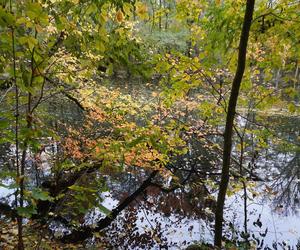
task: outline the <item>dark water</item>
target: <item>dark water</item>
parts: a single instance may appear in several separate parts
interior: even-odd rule
[[[259,249],[299,249],[298,241],[300,237],[300,218],[299,189],[300,185],[299,158],[299,117],[271,116],[265,116],[266,123],[272,124],[275,134],[267,138],[268,146],[256,153],[255,161],[251,161],[251,157],[245,157],[245,165],[250,168],[249,163],[253,164],[253,173],[261,179],[260,181],[247,180],[247,231],[250,235],[249,239]],[[208,176],[204,177],[203,174],[191,177],[189,185],[170,194],[161,193],[158,189],[152,188],[148,189],[147,193],[128,208],[106,232],[108,239],[112,239],[113,245],[118,249],[160,249],[166,246],[170,249],[182,249],[191,243],[201,241],[212,243],[213,235],[213,217],[214,199],[217,193],[215,188],[211,187],[207,191],[203,185],[207,180],[208,186],[212,186],[212,182],[216,182],[217,177]],[[231,187],[237,189],[227,198],[225,210],[225,236],[231,240],[242,240],[241,235],[244,230],[244,219],[245,215],[244,202],[244,192],[242,188]],[[183,172],[193,166],[201,172],[216,173],[219,160],[212,161],[219,155],[206,149],[202,143],[191,140],[190,145],[190,152],[177,158],[173,164],[180,166]],[[121,174],[109,184],[111,191],[103,204],[111,208],[115,206],[118,200],[134,191],[145,174]],[[281,139],[281,143],[273,143],[278,135]],[[238,180],[232,179],[233,184],[241,185]],[[89,219],[97,220],[99,215],[97,214]]]
[[[247,213],[247,231],[250,236],[249,240],[256,243],[257,248],[264,249],[296,249],[300,234],[300,144],[299,140],[300,116],[289,117],[282,115],[263,115],[255,114],[255,122],[259,124],[263,122],[272,132],[268,133],[264,128],[258,125],[249,125],[249,129],[256,130],[256,134],[251,133],[245,137],[249,144],[246,148],[243,164],[259,180],[247,179],[247,204],[246,211],[244,206],[245,202],[244,191],[238,178],[232,178],[231,183],[237,184],[231,187],[232,194],[227,198],[225,212],[225,236],[231,240],[242,240],[241,234],[245,229],[245,212]],[[183,249],[191,243],[201,241],[212,243],[213,235],[213,216],[221,158],[220,152],[208,149],[203,141],[196,140],[191,134],[188,140],[189,150],[187,154],[174,158],[172,164],[167,165],[181,180],[186,178],[191,168],[196,170],[189,178],[188,184],[171,193],[161,193],[158,188],[151,187],[128,207],[105,232],[104,236],[110,245],[118,249]],[[124,172],[105,177],[109,191],[98,192],[103,200],[102,204],[109,209],[114,208],[122,199],[136,190],[148,174],[142,170],[125,167]],[[31,171],[28,177],[31,182],[32,186],[38,185],[35,178],[37,174],[43,179],[49,176],[50,161],[57,153],[57,144],[48,146],[41,156],[43,168],[38,173]],[[12,168],[12,156],[15,148],[6,144],[1,146],[1,173]],[[64,117],[68,123],[74,116],[74,122],[80,123],[78,112],[82,115],[79,110],[69,109],[65,110],[66,106],[62,106],[60,117]],[[92,224],[105,215],[96,208],[84,216],[85,223]],[[11,202],[14,189],[1,186],[0,191],[0,197],[1,201]],[[56,221],[52,221],[50,227],[54,230],[57,237],[69,230],[59,225]],[[253,143],[258,145],[258,135],[265,134],[264,142],[267,146],[253,148]],[[172,184],[172,179],[158,179],[157,181],[163,184],[167,187]],[[2,174],[2,184],[9,185],[11,179]],[[242,118],[237,118],[238,123],[242,128],[247,122]],[[220,141],[220,137],[210,136],[210,141],[216,142]],[[238,160],[239,153],[235,144],[234,155]],[[28,169],[30,169],[34,159],[28,159]],[[250,175],[244,169],[241,174]],[[57,109],[48,112],[57,113]]]

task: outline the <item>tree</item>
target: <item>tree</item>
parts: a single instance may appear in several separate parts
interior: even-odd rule
[[[96,235],[105,229],[123,212],[128,215],[126,208],[143,194],[147,200],[146,192],[153,188],[164,194],[155,198],[158,203],[172,195],[183,194],[188,190],[187,207],[209,216],[203,209],[210,204],[208,208],[214,210],[216,203],[215,246],[221,247],[224,204],[226,197],[240,190],[244,191],[244,205],[246,211],[247,195],[252,190],[246,185],[261,178],[255,174],[255,167],[263,151],[267,151],[270,145],[288,145],[297,153],[297,147],[291,147],[282,134],[276,132],[269,121],[270,114],[282,110],[290,116],[297,114],[299,107],[299,27],[298,3],[286,1],[257,1],[253,21],[254,0],[248,0],[245,8],[243,1],[212,1],[162,0],[158,1],[32,0],[12,1],[2,0],[0,7],[0,104],[0,145],[1,185],[10,190],[16,201],[11,202],[10,196],[1,197],[0,214],[18,222],[19,250],[28,247],[28,238],[22,233],[30,228],[30,223],[58,221],[70,229],[71,233],[60,238],[61,242],[77,242]],[[117,181],[128,175],[138,177],[134,179],[135,185],[112,212],[105,208],[101,194],[107,190],[107,179]],[[83,223],[85,216],[97,209],[106,215],[92,227]],[[245,210],[244,229],[239,235],[243,241],[249,230]],[[176,204],[176,209],[168,208],[166,213],[182,213],[180,204]],[[208,193],[220,191],[216,202]],[[194,189],[199,197],[189,197]],[[24,226],[23,221],[26,216],[30,222]],[[43,168],[46,154],[47,168]],[[216,184],[221,179],[219,191]],[[295,160],[290,164],[291,168],[296,164]],[[219,171],[222,165],[222,177]],[[249,37],[250,25],[252,32]]]
[[[229,180],[230,168],[230,164],[232,145],[232,136],[234,124],[234,119],[236,110],[236,106],[239,94],[239,91],[245,69],[248,39],[253,15],[255,0],[248,0],[246,6],[244,21],[240,39],[238,60],[237,67],[234,79],[232,85],[230,97],[227,110],[226,122],[224,134],[223,159],[223,163],[221,179],[218,196],[216,209],[215,216],[215,235],[214,242],[215,246],[221,248],[222,244],[222,230],[223,216],[224,206],[227,188]]]

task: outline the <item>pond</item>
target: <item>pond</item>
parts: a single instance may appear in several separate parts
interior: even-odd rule
[[[247,179],[246,190],[242,187],[241,182],[233,175],[232,180],[231,193],[227,198],[225,208],[225,236],[231,240],[241,240],[245,232],[249,235],[248,240],[252,241],[258,249],[300,249],[300,160],[299,143],[300,117],[287,117],[283,115],[263,115],[255,114],[257,121],[264,120],[275,132],[274,138],[278,137],[287,143],[283,146],[265,138],[268,146],[255,153],[255,157],[251,156],[245,157],[245,166],[250,167],[252,176],[260,178]],[[196,169],[195,174],[191,176],[188,183],[172,192],[161,192],[157,186],[150,187],[131,203],[101,235],[101,240],[106,241],[110,247],[117,249],[183,249],[195,242],[213,243],[214,199],[217,195],[216,188],[220,164],[220,154],[206,149],[202,142],[195,140],[191,136],[189,143],[189,153],[175,158],[169,168],[179,170],[175,173],[184,179],[190,167]],[[104,176],[108,189],[97,193],[102,200],[101,204],[110,210],[116,207],[125,197],[134,192],[148,175],[145,171],[126,166],[124,172],[108,176]],[[57,146],[54,142],[40,154],[43,164],[43,178],[50,175],[48,162],[57,152]],[[98,209],[93,209],[83,217],[84,224],[93,225],[106,215]],[[49,225],[55,236],[59,237],[70,232],[68,228],[53,219]],[[12,146],[1,147],[1,155],[0,162],[3,167],[14,150]],[[0,201],[12,201],[12,194],[14,190],[0,187]],[[33,185],[38,185],[35,181],[36,172],[32,171],[29,178]],[[165,180],[159,179],[166,187],[170,186],[172,179]],[[70,113],[75,117],[79,115],[73,109]],[[211,141],[217,141],[221,138],[211,136]],[[2,184],[9,184],[9,180],[4,178]],[[241,118],[238,122],[242,125],[246,122]],[[93,246],[93,240],[89,240],[87,244]],[[234,156],[238,157],[237,152],[235,144]],[[257,130],[262,130],[258,125]]]
[[[241,234],[244,230],[245,211],[247,215],[247,229],[251,240],[256,243],[257,249],[300,249],[300,205],[299,201],[300,181],[300,162],[299,153],[280,149],[275,147],[268,147],[264,155],[258,157],[255,172],[263,181],[252,182],[247,191],[247,201],[246,212],[244,206],[244,191],[238,191],[227,198],[225,208],[225,216],[226,223],[225,230],[227,238],[233,240],[241,239]],[[154,230],[160,237],[153,243],[153,249],[161,249],[163,245],[169,247],[165,249],[182,249],[192,242],[201,242],[213,243],[213,214],[211,210],[211,204],[207,204],[198,190],[177,190],[177,195],[168,195],[148,192],[148,196],[143,200],[136,203],[130,211],[133,215],[133,228],[131,233],[138,232],[142,234]],[[295,144],[299,133],[300,118],[272,117],[268,119],[280,119],[285,121],[285,130],[281,127],[281,132],[288,131],[289,140],[295,139]],[[120,238],[120,234],[108,234],[116,243],[117,248],[121,248],[126,243],[131,249],[143,249],[139,238],[130,242]],[[128,232],[128,221],[121,215],[116,223],[124,235]],[[126,185],[122,185],[119,190],[127,190]],[[128,193],[131,186],[127,186]],[[294,137],[291,130],[295,132]],[[216,192],[211,195],[216,196]],[[199,201],[200,205],[194,201]]]

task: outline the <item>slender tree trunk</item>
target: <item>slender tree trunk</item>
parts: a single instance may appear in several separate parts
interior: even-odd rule
[[[279,68],[276,72],[275,81],[275,85],[276,91],[278,89],[280,78],[280,70]]]
[[[244,195],[243,193],[244,203],[244,238],[247,245],[248,247],[249,241],[248,228],[247,223],[248,219],[247,202],[247,185],[246,180],[242,180],[243,189]],[[247,124],[246,122],[245,128],[243,134],[240,138],[240,142],[241,148],[239,166],[240,164],[240,175],[243,176],[244,176],[243,166],[244,160],[244,142],[245,130],[247,126]]]
[[[24,194],[25,186],[24,182],[25,174],[26,160],[28,147],[28,143],[30,139],[31,138],[25,138],[22,154],[21,161],[21,166],[20,172],[21,176],[20,181],[20,207],[23,207],[24,199]],[[27,125],[27,129],[31,129],[32,127],[32,109],[31,111],[32,105],[32,94],[28,91],[27,106],[26,119]],[[31,77],[29,85],[31,87],[33,83],[34,75],[34,58],[35,48],[33,48],[31,55]],[[37,37],[37,33],[35,30],[35,38]]]
[[[154,2],[151,0],[150,3],[151,3],[152,11],[152,19],[151,34],[155,26],[155,2]]]
[[[165,17],[165,29],[167,32],[168,28],[168,20],[170,8],[170,3],[166,3],[166,0],[164,0]]]
[[[298,83],[298,79],[299,69],[298,62],[297,60],[296,65],[295,76],[294,75],[294,79],[295,77],[293,86],[294,90],[296,90],[296,87]]]
[[[16,177],[17,182],[20,181],[20,176],[19,155],[19,89],[17,85],[16,76],[16,63],[15,42],[15,31],[13,27],[11,29],[12,46],[13,68],[13,82],[15,86],[15,143],[16,171]],[[18,250],[22,250],[24,249],[23,236],[23,230],[22,221],[23,221],[21,216],[17,215],[18,235]],[[15,202],[17,207],[18,205],[18,194],[19,190],[17,190],[17,193],[15,197],[16,201]],[[12,3],[11,1],[9,2],[10,6],[10,10],[12,13]]]
[[[161,32],[162,26],[162,16],[161,12],[162,8],[162,0],[159,0],[159,29]]]
[[[228,187],[229,179],[230,162],[232,146],[232,139],[234,119],[235,115],[237,102],[239,91],[245,68],[246,60],[247,47],[250,29],[251,25],[255,2],[255,0],[247,0],[245,13],[241,35],[240,39],[238,57],[238,62],[236,71],[234,79],[232,85],[230,97],[228,106],[224,136],[223,158],[223,162],[221,180],[219,187],[219,191],[217,201],[217,205],[215,213],[215,236],[214,241],[215,247],[221,248],[222,242],[222,235],[223,213],[224,206],[227,188]]]

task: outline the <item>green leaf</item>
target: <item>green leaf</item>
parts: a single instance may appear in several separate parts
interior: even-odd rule
[[[24,37],[20,37],[18,40],[21,45],[27,44],[30,50],[31,50],[38,44],[38,40],[36,38],[29,36],[22,36]]]
[[[41,15],[42,11],[42,6],[40,4],[35,2],[36,3],[30,3],[27,5],[27,9],[26,13],[29,18],[32,19],[38,18]]]
[[[10,123],[8,122],[10,121],[4,120],[0,120],[0,129],[4,129],[8,128]]]
[[[34,199],[39,200],[44,200],[42,201],[51,200],[54,199],[48,195],[50,194],[46,191],[44,191],[38,188],[36,188],[32,190],[31,195]]]
[[[80,186],[77,185],[73,185],[68,188],[71,190],[81,192],[88,192],[95,193],[98,191],[94,189],[93,189]]]
[[[294,113],[296,111],[296,107],[294,103],[290,103],[288,106],[288,108],[289,112]]]
[[[14,16],[1,7],[0,8],[0,26],[4,26],[2,27],[8,26],[12,26],[14,24],[15,20]]]
[[[27,39],[28,46],[30,50],[34,50],[33,49],[35,46],[36,45],[38,44],[38,40],[36,38],[32,37],[28,37],[28,41]]]
[[[111,212],[111,210],[110,210],[101,204],[99,204],[98,207],[100,211],[107,215],[109,215]]]
[[[145,137],[146,136],[141,136],[137,138],[132,141],[126,145],[130,148],[131,148],[144,141]]]
[[[37,214],[36,208],[32,206],[28,206],[26,207],[17,207],[17,209],[16,209],[18,214],[23,217],[30,218],[33,214]]]
[[[106,48],[105,47],[105,46],[102,41],[98,40],[97,40],[95,44],[96,49],[100,52],[104,52]]]

